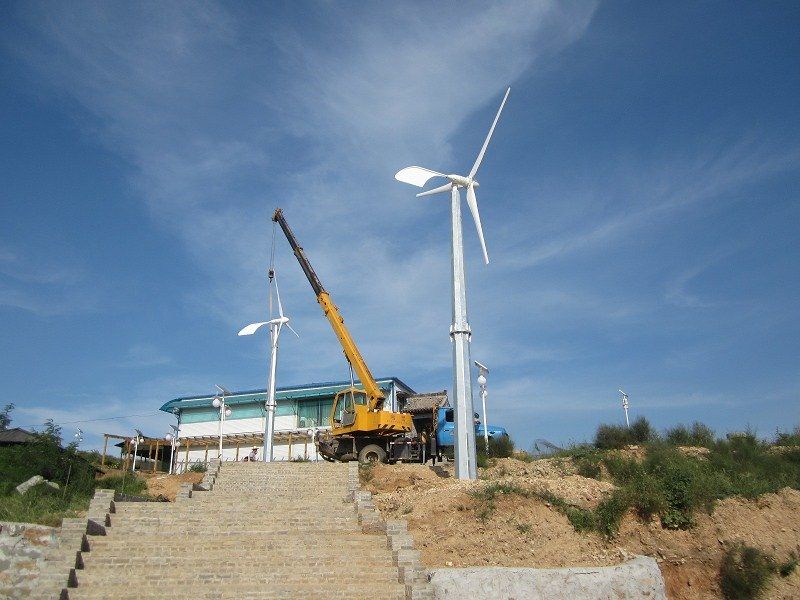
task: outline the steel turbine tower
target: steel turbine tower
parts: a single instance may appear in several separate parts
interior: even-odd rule
[[[455,444],[456,476],[460,479],[477,479],[474,413],[471,380],[470,340],[471,332],[467,318],[460,189],[466,188],[466,200],[475,223],[485,262],[489,261],[478,209],[475,190],[479,185],[475,178],[510,91],[510,86],[506,91],[504,97],[475,163],[467,176],[449,175],[416,166],[404,168],[395,175],[396,180],[423,188],[428,180],[435,177],[445,177],[449,182],[442,186],[417,194],[418,197],[431,195],[450,191],[451,197],[452,253],[452,322],[450,333],[453,343],[453,370],[454,374],[453,393],[455,404]]]
[[[253,335],[262,325],[269,325],[271,344],[270,362],[267,399],[265,404],[266,414],[263,448],[263,460],[270,463],[273,458],[274,421],[276,404],[275,396],[276,390],[276,374],[278,355],[278,341],[282,327],[286,325],[299,339],[299,334],[288,324],[290,319],[284,316],[276,277],[274,271],[270,271],[270,278],[275,285],[279,316],[266,322],[260,322],[249,324],[238,332],[239,336]]]

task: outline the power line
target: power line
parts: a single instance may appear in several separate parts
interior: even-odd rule
[[[159,412],[154,412],[137,414],[120,416],[91,419],[86,419],[62,422],[56,422],[57,425],[67,425],[72,424],[105,421],[139,417],[156,415],[160,414],[160,410]],[[18,427],[24,428],[40,426],[42,424],[36,424],[32,425],[24,425]]]

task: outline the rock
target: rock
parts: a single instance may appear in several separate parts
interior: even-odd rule
[[[32,477],[28,480],[20,484],[15,488],[17,492],[21,494],[25,494],[30,488],[41,483],[46,480],[41,475],[37,475]]]
[[[58,483],[45,480],[44,483],[46,485],[56,490],[59,490],[60,488],[59,484]]]

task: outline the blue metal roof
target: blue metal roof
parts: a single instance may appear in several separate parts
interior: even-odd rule
[[[276,388],[276,400],[308,399],[334,395],[338,392],[350,386],[350,380],[342,381],[314,383]],[[186,408],[196,408],[210,406],[216,394],[181,397],[169,401],[160,407],[162,411],[173,413]],[[244,404],[264,401],[267,391],[266,389],[257,389],[244,391],[234,392],[226,397],[226,404],[231,405]],[[414,390],[402,381],[395,377],[377,378],[377,382],[382,389],[387,389],[392,382],[414,394]],[[356,384],[361,383],[357,379]]]

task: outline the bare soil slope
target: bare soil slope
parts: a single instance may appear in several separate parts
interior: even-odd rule
[[[721,598],[717,578],[722,556],[728,546],[740,540],[770,553],[780,560],[786,560],[792,550],[800,555],[800,492],[789,489],[763,496],[755,502],[734,497],[719,502],[712,515],[698,514],[696,528],[686,531],[664,530],[658,522],[643,523],[633,513],[625,516],[617,538],[608,541],[596,533],[577,533],[565,516],[549,503],[536,497],[516,494],[498,495],[491,506],[469,493],[497,481],[510,483],[519,488],[549,492],[583,508],[594,508],[613,488],[613,484],[576,475],[570,459],[544,459],[528,463],[512,459],[499,459],[490,469],[482,469],[478,482],[464,482],[453,479],[452,464],[434,467],[418,465],[378,465],[371,469],[371,479],[363,485],[373,493],[376,504],[387,518],[405,518],[426,567],[498,565],[507,566],[553,567],[615,564],[634,554],[652,555],[659,563],[667,585],[668,597],[676,599]],[[800,571],[796,570],[789,578],[774,578],[766,598],[800,598]]]

